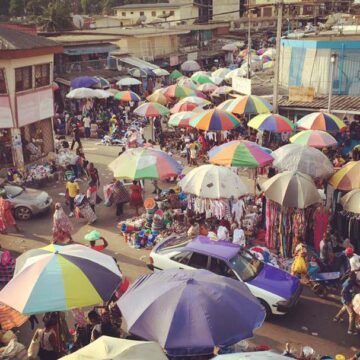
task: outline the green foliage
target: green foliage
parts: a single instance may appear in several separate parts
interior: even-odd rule
[[[10,0],[9,6],[9,10],[8,11],[11,16],[22,16],[24,13],[24,1],[22,0]]]
[[[38,24],[46,31],[50,32],[54,32],[64,30],[71,30],[73,27],[72,19],[70,15],[71,8],[69,0],[54,0],[48,4],[43,10],[42,14],[37,18]]]

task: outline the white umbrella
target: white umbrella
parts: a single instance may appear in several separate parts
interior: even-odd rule
[[[230,80],[234,77],[245,77],[247,74],[248,73],[241,68],[237,68],[231,71],[225,76],[225,80]]]
[[[169,75],[169,72],[167,70],[160,68],[156,68],[158,69],[153,69],[152,72],[155,73],[156,76],[165,76]]]
[[[181,70],[188,72],[194,72],[200,70],[201,67],[200,66],[195,60],[187,60],[189,61],[185,61],[181,66]]]
[[[93,342],[77,351],[69,355],[62,357],[63,360],[81,360],[85,359],[90,360],[137,360],[141,359],[154,360],[167,360],[167,358],[160,346],[160,345],[154,342],[128,340],[106,336],[102,336]]]
[[[240,177],[229,168],[215,165],[202,165],[190,171],[179,183],[179,185],[185,193],[193,194],[200,197],[213,199],[237,197],[241,196],[249,192],[245,184],[241,181]]]
[[[141,77],[145,77],[145,79],[148,75],[146,71],[142,69],[137,68],[133,68],[128,70],[128,74],[134,77],[136,77],[140,78]]]
[[[88,88],[78,88],[70,91],[66,96],[67,98],[72,99],[77,99],[92,98],[96,97],[96,91],[92,89]]]
[[[227,68],[220,68],[212,72],[212,76],[217,77],[223,78],[224,79],[225,77],[231,70]]]
[[[300,208],[305,208],[316,203],[321,203],[321,198],[319,193],[312,178],[309,176],[300,172],[292,171],[285,171],[274,176],[262,184],[262,188],[264,191],[267,198],[285,207]]]
[[[95,89],[97,90],[94,90],[96,94],[95,93],[95,97],[100,99],[104,99],[114,96],[114,94],[112,94],[112,92],[105,90],[99,89]]]
[[[340,201],[343,206],[345,210],[353,213],[360,214],[360,189],[354,189],[342,197]]]
[[[217,76],[211,75],[210,78],[214,84],[215,83],[217,85],[221,84],[224,80],[224,78]]]
[[[229,94],[233,89],[232,87],[228,86],[222,86],[220,87],[219,87],[212,92],[214,93],[211,93],[211,96],[217,96]]]
[[[289,357],[284,356],[270,351],[259,351],[255,352],[249,352],[235,353],[223,355],[219,355],[212,359],[215,360],[240,360],[244,359],[255,360],[289,360]]]
[[[328,178],[333,174],[334,170],[333,166],[328,157],[319,150],[313,147],[297,144],[288,144],[279,148],[272,153],[274,159],[273,165],[282,171],[299,171],[308,175],[314,178]]]
[[[125,86],[140,85],[141,83],[142,82],[134,78],[127,77],[119,80],[116,84],[119,86]]]
[[[262,55],[262,56],[266,56],[272,59],[274,59],[276,56],[276,49],[272,48],[268,48]]]

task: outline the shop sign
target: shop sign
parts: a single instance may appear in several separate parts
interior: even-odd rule
[[[249,79],[241,77],[233,77],[232,80],[232,88],[237,92],[247,95],[251,95],[251,79]]]
[[[51,88],[46,89],[37,91],[21,95],[17,95],[16,99],[17,105],[17,118],[19,127],[27,125],[44,119],[49,118],[54,116],[54,109],[53,92]]]
[[[10,101],[9,96],[0,96],[0,128],[10,128],[14,127],[13,123],[13,119],[10,105]]]

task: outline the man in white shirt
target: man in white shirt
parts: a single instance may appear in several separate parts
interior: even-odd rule
[[[88,138],[90,137],[90,130],[91,120],[88,114],[86,114],[86,115],[83,119],[84,129],[85,133],[85,137]]]
[[[218,228],[217,232],[217,236],[218,240],[229,240],[229,232],[227,228],[225,226],[221,225]]]
[[[349,260],[351,271],[355,271],[356,273],[357,281],[360,282],[360,256],[354,253],[354,252],[353,248],[349,247],[345,249],[345,254]]]

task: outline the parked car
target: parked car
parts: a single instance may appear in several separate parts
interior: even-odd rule
[[[41,191],[20,186],[11,184],[2,184],[0,190],[0,191],[4,191],[7,199],[12,203],[14,211],[14,216],[19,220],[29,220],[34,215],[47,211],[51,206],[53,201],[47,192]]]
[[[284,314],[296,305],[300,296],[302,289],[299,279],[286,272],[271,265],[266,264],[260,261],[247,251],[242,249],[240,245],[225,241],[213,241],[206,237],[200,236],[192,240],[175,235],[165,239],[155,247],[150,254],[148,268],[155,271],[172,268],[197,269],[207,269],[219,275],[230,277],[237,280],[245,282],[254,296],[257,297],[265,308],[268,316],[273,314],[278,315]]]

